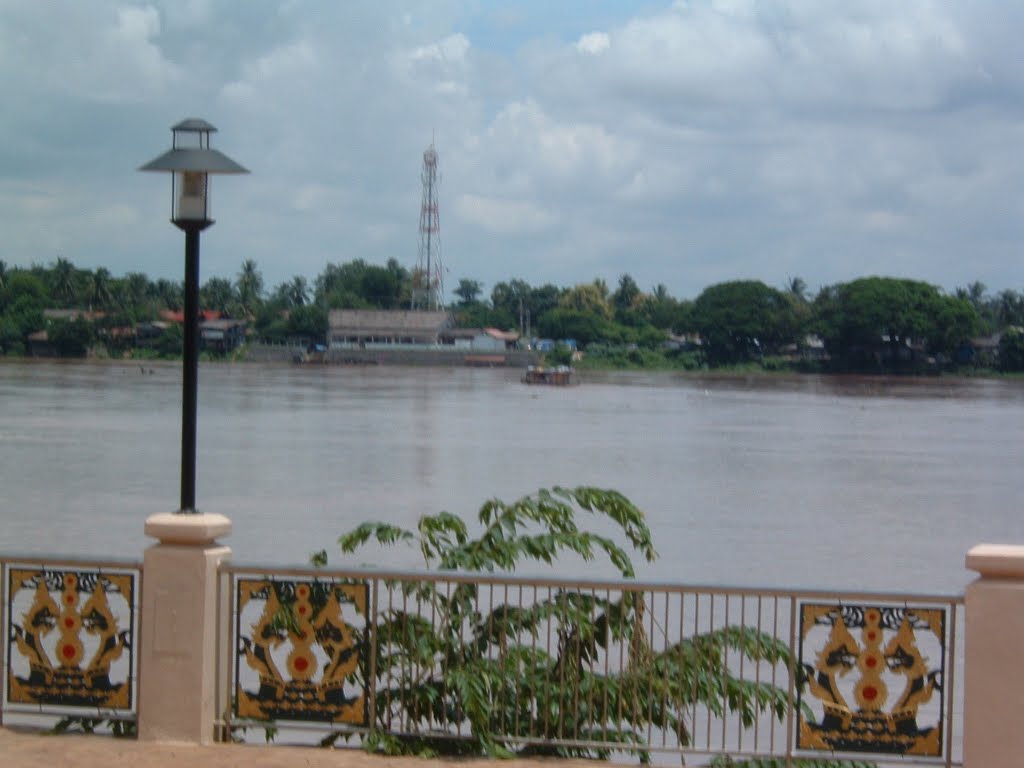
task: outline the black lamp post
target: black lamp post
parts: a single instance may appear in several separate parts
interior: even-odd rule
[[[172,148],[138,170],[172,172],[172,222],[185,232],[185,277],[182,420],[181,499],[180,513],[196,513],[195,499],[198,365],[199,268],[200,232],[213,224],[209,208],[209,176],[213,174],[241,174],[249,171],[218,151],[210,148],[209,139],[216,128],[202,119],[190,118],[172,127]]]

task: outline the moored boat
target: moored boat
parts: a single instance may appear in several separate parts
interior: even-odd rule
[[[568,366],[562,365],[554,367],[534,366],[528,366],[522,379],[522,383],[558,386],[569,386],[577,383],[574,369]]]

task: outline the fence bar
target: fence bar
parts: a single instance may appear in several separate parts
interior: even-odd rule
[[[794,731],[796,727],[794,717],[794,708],[796,677],[796,663],[797,647],[796,640],[797,618],[797,597],[790,597],[789,655],[788,666],[787,717],[787,737],[785,758],[787,768],[792,768]]]
[[[952,740],[954,713],[953,709],[954,703],[956,644],[957,627],[961,625],[958,620],[956,603],[951,601],[948,605],[950,619],[948,632],[949,632],[948,652],[947,679],[943,680],[943,684],[946,688],[946,726],[945,741],[946,759],[945,764],[947,768],[952,766]]]
[[[7,678],[9,666],[7,639],[10,633],[7,622],[8,604],[8,594],[7,565],[6,561],[0,560],[0,632],[2,632],[3,641],[0,648],[0,663],[2,663],[3,677]],[[3,727],[4,717],[3,719],[7,693],[7,685],[0,685],[0,727]]]
[[[379,592],[381,580],[373,579],[368,582],[371,608],[369,614],[366,618],[366,635],[369,648],[369,655],[367,679],[368,714],[367,725],[371,731],[378,728],[376,695],[377,687],[378,630],[377,621],[379,614]]]

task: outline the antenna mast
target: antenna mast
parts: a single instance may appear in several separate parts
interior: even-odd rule
[[[413,276],[412,309],[438,310],[442,308],[443,284],[442,276],[441,247],[438,201],[438,155],[433,143],[423,152],[423,165],[421,173],[422,190],[419,229],[419,251],[418,266]]]

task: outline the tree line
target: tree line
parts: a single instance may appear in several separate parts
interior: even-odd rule
[[[591,357],[624,364],[690,367],[793,363],[840,371],[910,370],[927,365],[954,367],[968,365],[1024,371],[1024,294],[1010,289],[991,294],[982,283],[974,282],[950,294],[926,282],[901,278],[871,276],[826,286],[812,296],[801,277],[789,278],[780,289],[756,280],[734,280],[708,286],[694,299],[677,299],[662,283],[645,292],[629,274],[623,274],[613,288],[601,279],[564,288],[550,283],[533,285],[519,278],[498,282],[485,297],[482,282],[468,278],[459,279],[450,308],[459,327],[490,327],[519,331],[523,336],[573,341]],[[182,283],[133,271],[116,278],[106,268],[82,269],[61,256],[47,266],[10,267],[0,260],[0,351],[8,355],[26,354],[29,334],[45,329],[58,347],[76,353],[100,341],[113,353],[124,353],[111,330],[158,320],[163,310],[180,311],[184,300]],[[275,342],[298,338],[321,341],[327,333],[327,310],[341,308],[409,309],[417,275],[392,259],[379,266],[359,259],[339,264],[329,262],[311,284],[299,275],[268,290],[256,261],[245,259],[234,279],[211,277],[199,287],[202,308],[247,321],[256,340]],[[47,320],[44,309],[73,309],[94,312],[92,320]],[[998,346],[977,347],[970,340],[1000,333]],[[169,329],[168,355],[180,348],[180,331]]]

